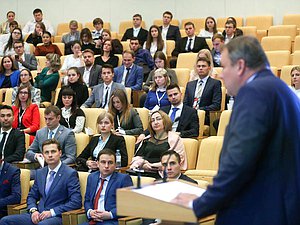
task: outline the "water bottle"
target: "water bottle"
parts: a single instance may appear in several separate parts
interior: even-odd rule
[[[230,96],[229,103],[227,104],[227,108],[228,110],[232,110],[233,104],[234,104],[234,100],[233,96]]]
[[[117,169],[121,168],[121,156],[120,151],[118,148],[116,151],[116,167]]]

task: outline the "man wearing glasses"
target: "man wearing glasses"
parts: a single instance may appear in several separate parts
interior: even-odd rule
[[[15,41],[13,45],[16,55],[14,56],[15,60],[15,64],[18,69],[21,70],[27,68],[25,69],[33,70],[37,70],[37,62],[36,57],[32,54],[25,53],[24,46],[24,42],[20,41]]]

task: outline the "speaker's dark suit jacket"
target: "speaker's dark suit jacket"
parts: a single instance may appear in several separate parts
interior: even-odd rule
[[[178,26],[170,25],[169,26],[166,38],[168,40],[175,40],[173,41],[178,42],[180,40],[181,36],[179,29],[179,27]],[[162,26],[159,27],[162,32]]]
[[[267,224],[278,225],[295,225],[300,224],[300,216],[299,212],[300,202],[300,102],[287,85],[277,78],[268,69],[258,72],[254,80],[240,88],[235,100],[229,124],[226,129],[224,140],[219,163],[219,169],[217,174],[214,178],[213,183],[200,198],[193,201],[194,213],[200,218],[212,214],[217,213],[216,225],[224,224],[263,225]]]
[[[90,71],[89,82],[89,87],[93,88],[95,86],[101,83],[103,83],[103,81],[101,77],[101,71],[102,67],[99,65],[94,64],[91,69]],[[79,70],[82,75],[83,76],[85,68],[86,67],[80,67]]]
[[[185,38],[181,38],[178,42],[176,42],[175,48],[172,53],[172,56],[176,56],[177,57],[179,53],[185,53],[189,51],[186,51],[186,46],[188,41],[188,37],[183,37]],[[206,42],[205,38],[199,37],[196,36],[195,38],[194,45],[191,52],[197,53],[202,49],[206,49],[210,50],[209,47]]]
[[[139,43],[142,47],[144,43],[147,39],[148,31],[142,28],[141,28],[138,34],[137,38],[139,41]],[[126,30],[123,36],[121,41],[125,41],[132,38],[133,36],[133,28],[130,28]]]
[[[211,111],[215,111],[220,110],[221,106],[222,95],[221,88],[221,82],[218,80],[208,77],[207,81],[203,90],[202,95],[200,101],[199,109],[201,110],[205,110],[206,111],[205,122],[206,125],[209,125],[209,112]],[[186,87],[184,100],[184,104],[193,107],[194,98],[195,96],[195,92],[198,80],[188,82]]]
[[[183,105],[181,115],[178,119],[178,125],[176,131],[176,132],[180,132],[180,137],[185,138],[198,137],[199,133],[199,122],[198,118],[197,111],[191,107],[187,106],[188,105]],[[161,110],[168,114],[169,114],[171,107],[172,106],[164,106],[166,107],[162,107]],[[177,120],[177,118],[174,119]]]
[[[17,204],[20,203],[21,197],[20,173],[20,169],[11,165],[10,163],[4,162],[2,170],[0,174],[0,220],[3,216],[7,215],[7,205]]]
[[[6,143],[4,147],[4,161],[8,162],[21,161],[23,160],[25,152],[25,137],[24,133],[14,128],[13,127],[7,138]]]

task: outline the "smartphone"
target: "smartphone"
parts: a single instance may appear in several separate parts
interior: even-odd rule
[[[19,55],[15,55],[15,59],[18,60],[19,60]]]

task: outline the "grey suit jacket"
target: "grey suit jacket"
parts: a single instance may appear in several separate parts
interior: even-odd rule
[[[54,137],[60,144],[62,149],[62,152],[61,161],[66,164],[70,164],[75,163],[76,155],[76,144],[75,137],[73,131],[61,125],[59,125],[59,127]],[[36,153],[41,153],[42,151],[42,143],[46,140],[48,139],[48,129],[49,128],[45,127],[37,131],[36,136],[33,142],[29,148],[26,154],[26,158],[31,161],[35,161],[34,157]]]
[[[101,73],[102,67],[99,65],[94,64],[91,69],[89,78],[89,82],[88,87],[92,88],[97,85],[101,83],[103,83],[103,81],[101,77]],[[79,70],[82,75],[84,74],[85,67],[80,67]]]
[[[24,57],[25,57],[25,61],[23,61],[22,65],[26,68],[30,70],[37,70],[37,61],[35,56],[31,54],[25,54]],[[17,69],[19,69],[19,65],[17,61],[15,61],[15,66],[16,64]]]
[[[103,93],[104,87],[104,83],[100,83],[102,84],[97,85],[94,87],[91,95],[82,106],[82,107],[86,108],[90,108],[95,102],[95,107],[97,108],[101,108],[102,106],[102,96],[105,94]],[[126,92],[125,88],[123,84],[113,82],[112,84],[112,88],[110,94],[116,89],[121,89],[125,91]]]
[[[70,42],[71,42],[71,35],[72,34],[68,33],[62,36],[62,42],[66,44]],[[75,40],[79,40],[78,41],[80,40],[80,33],[78,30],[75,34]]]

